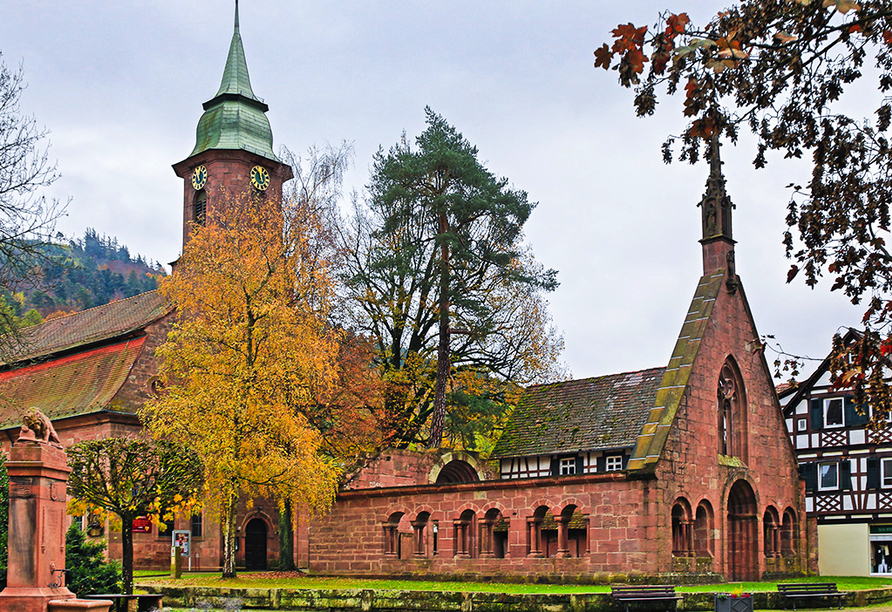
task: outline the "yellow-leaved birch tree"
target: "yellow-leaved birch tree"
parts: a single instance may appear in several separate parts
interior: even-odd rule
[[[205,226],[196,226],[172,275],[164,281],[160,289],[176,308],[179,316],[166,342],[159,350],[164,391],[144,409],[142,416],[155,437],[185,443],[199,454],[206,468],[210,507],[218,509],[223,528],[223,577],[235,577],[236,516],[239,500],[265,495],[313,512],[324,511],[333,501],[340,472],[335,461],[319,452],[321,437],[296,407],[313,402],[313,396],[333,382],[338,345],[336,332],[326,324],[332,289],[326,261],[314,244],[319,221],[308,207],[284,205],[283,209],[260,197],[234,198],[208,215]]]

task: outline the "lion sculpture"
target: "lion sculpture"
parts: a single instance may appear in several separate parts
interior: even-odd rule
[[[32,441],[61,447],[62,446],[58,436],[49,418],[38,409],[33,408],[22,416],[22,426],[19,435],[18,440]]]

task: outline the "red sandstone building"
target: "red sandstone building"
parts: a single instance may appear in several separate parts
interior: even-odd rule
[[[329,515],[298,530],[298,563],[314,572],[363,575],[476,575],[586,580],[600,574],[665,576],[715,574],[737,580],[805,570],[807,546],[802,490],[794,453],[740,279],[735,272],[731,212],[716,151],[702,206],[704,269],[667,367],[533,387],[523,397],[493,455],[494,466],[481,464],[471,453],[386,451],[346,484]],[[34,344],[25,359],[0,371],[0,394],[11,401],[0,407],[5,449],[14,438],[21,410],[38,407],[51,417],[63,442],[141,431],[135,412],[153,394],[157,367],[154,352],[170,325],[171,311],[154,292],[45,323],[33,330]],[[266,106],[252,92],[237,23],[220,90],[204,107],[193,153],[173,168],[184,181],[184,244],[192,223],[199,223],[223,198],[218,194],[251,191],[275,204],[292,173],[274,156]],[[278,558],[275,515],[262,502],[239,513],[239,564],[253,569],[271,566]],[[220,526],[200,517],[179,519],[172,527],[192,533],[192,567],[217,568],[221,565]],[[162,566],[169,560],[170,534],[151,529],[134,537],[137,567]],[[117,555],[116,534],[110,534],[111,555]]]
[[[727,196],[716,149],[702,207],[704,269],[667,367],[539,386],[527,390],[493,453],[499,468],[493,477],[470,456],[385,452],[341,493],[330,516],[311,525],[301,548],[302,563],[314,572],[343,574],[532,576],[588,580],[594,575],[635,574],[652,576],[718,574],[730,580],[753,580],[763,576],[805,571],[808,545],[801,483],[794,453],[741,281],[735,272],[730,200]]]

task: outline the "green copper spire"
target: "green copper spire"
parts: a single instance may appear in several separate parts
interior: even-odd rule
[[[234,31],[220,87],[215,97],[202,105],[205,111],[197,126],[196,145],[189,157],[210,149],[240,149],[249,151],[273,161],[279,161],[272,149],[273,139],[269,122],[265,114],[269,107],[256,96],[251,88],[245,55],[239,30],[238,1],[236,0],[235,9]]]

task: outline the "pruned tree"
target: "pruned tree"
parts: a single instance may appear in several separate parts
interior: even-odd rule
[[[635,88],[635,107],[639,117],[653,114],[663,87],[667,96],[683,92],[686,125],[679,138],[670,136],[664,144],[664,158],[668,163],[674,156],[673,145],[680,140],[678,159],[697,162],[703,143],[720,134],[735,142],[741,128],[756,136],[755,166],[761,169],[768,161],[768,151],[782,152],[785,158],[811,157],[812,173],[807,186],[793,185],[783,240],[791,264],[788,283],[800,274],[811,287],[826,275],[833,279],[831,290],[842,290],[854,304],[866,304],[863,321],[867,330],[860,341],[845,347],[837,337],[835,345],[840,354],[834,369],[837,385],[854,388],[857,402],[874,407],[874,424],[884,423],[892,405],[884,380],[887,356],[892,352],[892,255],[888,248],[892,191],[892,148],[889,141],[892,106],[892,6],[885,0],[745,0],[720,12],[704,25],[693,24],[686,13],[662,13],[653,29],[628,23],[613,30],[613,41],[595,50],[595,66],[618,71],[620,85]],[[855,82],[865,80],[876,83],[875,95],[863,87],[851,96]]]
[[[345,254],[344,280],[357,316],[358,327],[376,343],[385,381],[385,413],[391,442],[401,447],[422,439],[431,447],[440,446],[447,421],[447,402],[457,402],[460,394],[450,392],[454,372],[465,371],[484,380],[524,382],[546,375],[555,368],[561,342],[550,326],[542,294],[556,288],[555,272],[536,264],[523,241],[523,226],[535,206],[525,192],[510,188],[507,179],[495,177],[478,159],[477,149],[430,108],[425,110],[427,126],[413,148],[406,138],[390,149],[375,156],[366,203],[357,203],[351,225],[341,237]]]
[[[306,208],[287,205],[282,211],[273,201],[250,194],[243,198],[234,197],[194,230],[174,273],[162,283],[161,290],[176,308],[179,316],[165,344],[158,351],[165,391],[141,411],[145,423],[156,437],[186,443],[198,453],[206,467],[209,499],[221,517],[223,532],[223,576],[235,577],[236,509],[241,498],[267,496],[311,511],[323,511],[332,503],[340,472],[337,462],[320,452],[322,436],[298,409],[333,382],[339,334],[326,322],[332,296],[330,275],[325,260],[312,248],[319,219]]]
[[[59,177],[55,165],[49,161],[46,129],[40,127],[32,116],[23,114],[21,108],[21,96],[25,86],[22,66],[12,71],[3,61],[0,52],[0,289],[14,293],[20,285],[38,282],[44,265],[51,257],[45,246],[51,243],[57,219],[64,214],[65,205],[56,200],[48,200],[39,194],[39,190],[52,184]],[[0,304],[0,356],[6,362],[19,348],[23,338],[18,332],[21,325],[12,308],[5,304]]]
[[[161,516],[177,510],[187,511],[197,504],[204,485],[203,466],[195,453],[174,442],[112,437],[106,439],[83,441],[67,449],[68,463],[72,470],[68,482],[68,494],[74,498],[70,510],[79,514],[86,510],[96,509],[117,515],[121,520],[123,593],[131,594],[133,587],[133,520],[140,516]]]

